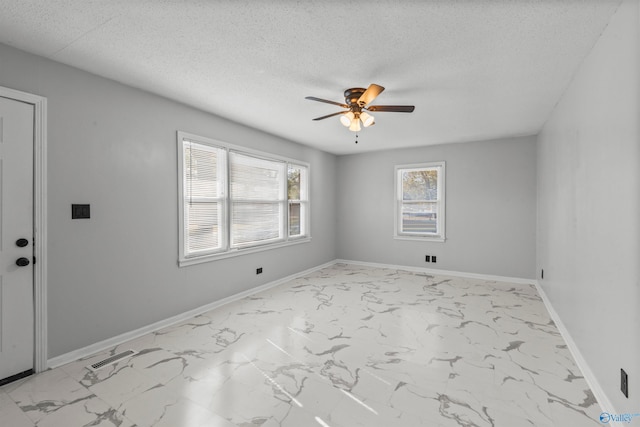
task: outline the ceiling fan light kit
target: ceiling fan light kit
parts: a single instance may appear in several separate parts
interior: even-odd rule
[[[359,118],[352,121],[349,127],[349,130],[356,132],[361,130],[360,122]]]
[[[351,123],[353,119],[354,121],[355,115],[352,111],[349,111],[340,116],[340,122],[346,127],[350,127]]]
[[[362,112],[359,117],[364,127],[368,127],[374,124],[375,124],[374,119],[375,118],[366,112]]]
[[[376,84],[371,84],[367,89],[361,88],[351,88],[344,91],[345,103],[341,103],[309,96],[305,99],[336,105],[348,110],[327,115],[313,119],[315,121],[321,120],[338,115],[342,125],[349,128],[352,132],[357,132],[361,130],[361,125],[366,128],[375,124],[375,118],[366,111],[391,112],[402,112],[409,113],[414,111],[415,106],[394,106],[384,105],[372,106],[368,105],[385,89],[381,86]]]

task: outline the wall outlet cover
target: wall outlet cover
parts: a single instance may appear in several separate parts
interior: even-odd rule
[[[72,204],[72,219],[86,219],[90,218],[90,205],[88,204]]]

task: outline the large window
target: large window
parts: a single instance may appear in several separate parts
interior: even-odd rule
[[[435,162],[422,164],[396,166],[396,199],[395,234],[396,238],[402,238],[444,241],[445,237],[444,221],[445,217],[445,162]]]
[[[309,240],[309,166],[301,162],[238,147],[178,131],[180,226],[179,265],[187,265],[207,260]]]

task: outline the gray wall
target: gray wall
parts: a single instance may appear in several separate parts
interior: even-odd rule
[[[49,358],[53,357],[152,323],[271,281],[335,259],[336,165],[335,156],[278,138],[130,87],[39,57],[0,44],[0,85],[48,97],[48,267]],[[309,162],[311,166],[311,220],[312,242],[183,268],[177,268],[178,236],[176,129]],[[88,220],[70,220],[71,203],[90,203],[92,218]],[[264,274],[256,276],[255,267],[264,267]]]
[[[534,278],[535,261],[536,169],[536,137],[524,137],[511,139],[421,147],[338,157],[338,256],[343,259],[439,269],[523,278]],[[446,239],[445,243],[408,241],[394,239],[394,165],[445,160],[446,164]],[[437,264],[425,263],[425,254],[437,255]]]
[[[629,0],[624,2],[583,64],[539,136],[538,167],[538,211],[537,270],[544,269],[544,279],[540,283],[600,384],[618,411],[638,412],[640,367],[640,226],[640,128],[640,70],[639,13],[637,1]],[[620,367],[630,375],[630,398],[626,399],[619,390]]]

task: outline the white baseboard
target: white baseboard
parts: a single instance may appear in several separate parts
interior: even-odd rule
[[[618,414],[614,406],[609,399],[578,348],[575,342],[548,298],[544,290],[540,285],[538,281],[535,281],[535,285],[552,319],[567,345],[578,367],[581,371],[584,377],[600,406],[603,412],[607,412],[611,414]],[[608,423],[612,427],[622,426],[622,423],[612,421]]]
[[[338,259],[333,263],[341,263],[366,266],[380,268],[386,268],[425,273],[429,274],[450,276],[479,279],[491,281],[506,282],[517,284],[523,284],[534,285],[537,283],[535,279],[530,279],[482,274],[445,270],[429,268],[415,267],[377,263],[348,260]]]
[[[48,368],[55,368],[74,361],[84,358],[113,347],[146,334],[174,325],[211,310],[246,297],[269,289],[291,280],[335,264],[335,260],[330,262],[305,270],[265,284],[213,302],[197,308],[143,327],[90,345],[52,358],[47,361]]]

